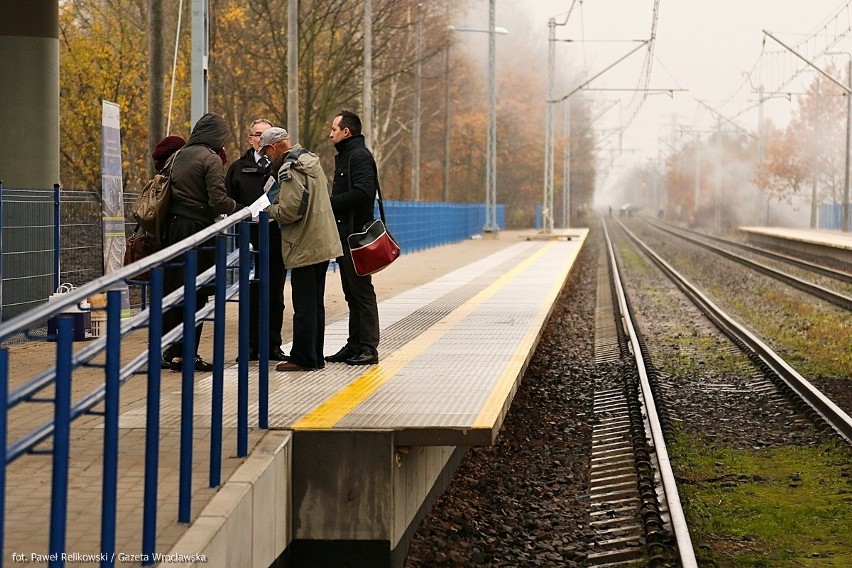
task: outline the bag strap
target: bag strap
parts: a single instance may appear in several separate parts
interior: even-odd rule
[[[385,216],[377,167],[375,163],[375,159],[373,159],[373,167],[375,175],[377,194],[380,216],[382,223],[386,225]],[[357,150],[362,150],[370,156],[372,157],[371,153],[365,148],[357,148],[350,154],[347,167],[347,174],[348,188],[351,192],[352,188],[351,163],[352,157]],[[354,233],[354,211],[350,211],[349,234]]]
[[[162,170],[158,173],[164,173],[168,168],[168,172],[164,175],[171,177],[174,162],[177,156],[183,148],[180,148],[168,158],[168,159]]]

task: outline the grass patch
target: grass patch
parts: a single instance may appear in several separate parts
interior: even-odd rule
[[[818,303],[805,303],[793,300],[786,294],[777,290],[764,290],[758,295],[769,305],[784,306],[785,312],[772,314],[758,309],[765,304],[735,299],[731,300],[738,311],[765,337],[770,337],[785,350],[784,356],[803,376],[848,377],[852,364],[852,312],[828,311]]]
[[[830,443],[813,448],[787,447],[750,451],[714,446],[708,441],[681,435],[670,449],[678,476],[685,481],[679,487],[697,554],[722,566],[852,566],[852,455],[846,445]]]
[[[621,269],[626,269],[637,273],[643,276],[648,273],[650,267],[648,261],[645,256],[640,253],[636,247],[626,241],[626,239],[620,239],[613,244],[618,253],[618,257],[622,264]]]
[[[743,374],[745,368],[750,367],[750,363],[746,356],[732,348],[730,342],[726,339],[709,335],[700,328],[694,326],[688,328],[682,327],[666,329],[666,341],[670,348],[666,350],[666,356],[659,361],[655,360],[655,365],[662,371],[675,376],[704,376],[711,368],[715,376],[738,376]]]

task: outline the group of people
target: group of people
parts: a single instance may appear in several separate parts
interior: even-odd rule
[[[160,236],[164,246],[176,243],[214,224],[220,215],[230,215],[256,202],[264,193],[270,198],[269,323],[269,359],[276,362],[277,371],[303,371],[323,368],[326,362],[342,362],[352,365],[369,365],[378,363],[379,326],[377,300],[370,276],[357,276],[346,238],[372,219],[378,184],[376,163],[365,143],[358,114],[344,110],[333,118],[329,136],[336,149],[334,176],[330,185],[317,155],[293,142],[286,130],[263,118],[252,121],[248,134],[249,148],[225,170],[226,158],[223,147],[231,132],[224,118],[213,112],[200,117],[187,140],[172,135],[159,142],[151,153],[157,170],[170,169],[172,193],[170,211]],[[325,309],[323,300],[329,261],[338,262],[343,292],[349,309],[348,342],[335,354],[324,356]],[[291,281],[293,312],[293,341],[289,355],[281,350],[284,309],[284,283],[289,269]],[[250,287],[249,360],[259,360],[258,322],[260,299],[256,281]],[[182,340],[166,346],[162,353],[162,367],[180,371],[184,365]],[[163,287],[166,295],[183,285],[183,269],[167,266]],[[183,306],[168,309],[163,316],[163,335],[181,324],[184,317]],[[215,258],[211,247],[198,247],[196,275],[214,266]],[[196,371],[210,371],[213,367],[197,354],[203,323],[195,324],[196,353],[192,363]],[[210,291],[200,290],[196,293],[196,310],[206,304]],[[259,250],[259,229],[253,224],[250,237],[254,250]]]

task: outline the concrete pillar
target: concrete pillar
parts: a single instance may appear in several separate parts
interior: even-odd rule
[[[0,178],[6,187],[51,189],[55,183],[61,183],[59,168],[59,56],[58,23],[59,10],[57,0],[0,0]]]
[[[318,568],[397,568],[402,567],[409,543],[420,522],[449,483],[467,448],[448,446],[397,446],[394,431],[295,431],[294,436],[292,470],[293,506],[293,536],[291,566]]]

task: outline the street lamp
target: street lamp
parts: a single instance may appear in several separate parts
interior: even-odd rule
[[[363,63],[363,98],[362,129],[367,147],[372,148],[372,0],[364,0],[363,28],[364,30]]]
[[[411,185],[412,201],[420,201],[420,143],[421,121],[421,88],[422,66],[422,34],[423,12],[423,3],[418,3],[416,7],[417,9],[415,29],[415,81],[414,114],[412,133],[412,172]]]
[[[445,125],[444,158],[443,201],[449,202],[450,153],[451,138],[450,129],[450,106],[449,102],[450,90],[450,76],[449,72],[450,58],[450,48],[449,35],[454,32],[490,33],[490,30],[466,28],[459,28],[452,25],[448,25],[447,30],[448,39],[445,57]],[[508,35],[508,29],[502,27],[494,27],[494,34]]]

